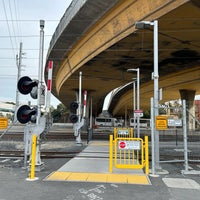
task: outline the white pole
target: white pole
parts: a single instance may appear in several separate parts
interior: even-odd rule
[[[151,155],[152,159],[152,175],[155,175],[155,149],[154,138],[155,140],[154,136],[155,137],[154,133],[155,129],[154,124],[155,124],[154,113],[154,108],[153,103],[154,105],[154,100],[155,99],[151,98],[151,105],[150,103],[151,107],[151,123],[150,121],[151,125],[151,138],[152,152],[151,151],[152,157]]]
[[[86,117],[86,111],[87,97],[87,91],[84,91],[84,96],[83,109],[83,117]]]
[[[158,111],[158,100],[159,102],[158,94],[159,90],[158,81],[159,77],[158,70],[158,22],[156,19],[154,22],[154,70],[153,74],[154,82],[154,121],[157,115],[158,117],[159,112]],[[159,160],[160,160],[159,145],[159,130],[158,132],[155,128],[155,161],[156,169],[160,169]]]
[[[133,113],[134,127],[133,125],[135,131],[136,126],[135,113],[134,113],[136,109],[136,102],[135,91],[136,93],[135,80],[133,83]]]
[[[137,110],[140,110],[140,71],[138,67],[137,70]],[[140,138],[140,118],[138,114],[137,119],[137,137]]]
[[[186,102],[184,99],[182,103],[183,105],[183,132],[184,136],[183,134],[184,138],[183,136],[184,140],[184,156],[185,168],[185,172],[189,171],[188,170],[188,153],[187,138],[187,128],[186,115],[187,117],[186,110]]]
[[[82,103],[82,72],[79,72],[79,100],[78,104],[79,102],[78,113],[78,122],[80,125],[81,121],[81,115],[82,107],[81,109]],[[78,131],[78,134],[76,138],[76,142],[77,144],[81,144],[81,139],[80,128]]]
[[[38,108],[37,109],[37,119],[36,124],[38,125],[40,123],[41,109],[41,99],[42,87],[42,83],[43,67],[43,58],[44,42],[44,26],[45,22],[44,20],[40,20],[40,40],[39,57],[39,61],[38,78],[38,90],[37,94],[38,99],[37,104]]]
[[[81,112],[82,108],[81,110],[82,100],[82,72],[79,72],[79,101],[78,114],[79,118],[78,122],[80,123],[81,119]]]

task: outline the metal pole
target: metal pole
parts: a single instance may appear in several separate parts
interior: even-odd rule
[[[79,100],[78,115],[78,121],[79,125],[81,121],[81,112],[82,108],[81,110],[82,100],[82,72],[79,72]],[[76,138],[76,143],[79,144],[81,143],[81,139],[80,128],[78,131],[78,134]]]
[[[40,20],[40,40],[39,57],[39,61],[38,78],[38,90],[37,94],[38,99],[37,104],[37,119],[36,124],[39,125],[41,113],[41,99],[42,87],[42,83],[43,67],[43,58],[44,42],[44,26],[45,22],[44,20]]]
[[[135,93],[136,89],[135,84],[135,80],[133,83],[133,113],[134,127],[133,125],[135,131],[136,123],[134,111],[136,110],[136,100]]]
[[[154,134],[155,128],[154,124],[155,126],[154,112],[153,103],[154,105],[154,100],[155,99],[151,98],[151,105],[150,103],[151,107],[151,123],[150,121],[151,125],[151,143],[152,153],[151,151],[152,157],[152,175],[155,175],[155,146],[154,142],[155,138]]]
[[[140,71],[138,67],[137,70],[137,110],[140,110]],[[137,119],[137,137],[140,138],[140,118],[138,114]]]
[[[183,134],[184,138],[184,155],[185,169],[186,173],[188,170],[188,153],[187,138],[187,128],[186,115],[187,117],[186,108],[186,102],[184,99],[182,103],[183,103],[183,132],[184,136]]]
[[[159,93],[158,87],[159,89],[158,84],[159,75],[158,72],[158,22],[156,19],[154,22],[154,70],[153,74],[154,84],[154,121],[157,115],[158,117],[159,112],[158,111],[158,91]],[[159,160],[160,160],[159,147],[159,133],[155,128],[155,159],[156,169],[160,169]]]
[[[89,130],[89,134],[88,141],[92,140],[93,130],[93,119],[92,114],[93,116],[92,111],[92,97],[90,97],[90,121],[89,125],[90,123]]]

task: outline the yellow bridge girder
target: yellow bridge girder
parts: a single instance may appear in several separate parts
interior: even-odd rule
[[[131,81],[134,74],[128,73],[127,69],[140,67],[141,95],[141,108],[149,106],[150,98],[153,94],[153,82],[150,75],[153,71],[153,34],[152,30],[135,30],[134,25],[136,21],[146,20],[151,21],[157,19],[159,23],[159,86],[163,88],[163,101],[180,98],[179,89],[195,90],[197,95],[200,92],[199,87],[200,73],[199,69],[200,65],[200,41],[199,37],[200,27],[200,8],[197,0],[155,0],[151,1],[141,0],[120,0],[101,17],[96,20],[90,28],[81,34],[73,45],[68,49],[66,45],[66,51],[63,55],[63,59],[57,64],[56,69],[52,72],[55,79],[53,83],[53,94],[62,102],[68,106],[70,101],[75,100],[75,93],[78,89],[78,72],[83,71],[83,89],[88,90],[93,99],[94,110],[97,114],[105,96],[110,91]],[[124,107],[128,105],[128,109],[132,109],[132,89],[130,89],[119,98],[117,103],[113,110],[113,114],[116,115],[124,113]],[[49,54],[48,60],[57,60]],[[80,21],[75,22],[74,26],[79,26]],[[67,37],[60,42],[65,43]]]

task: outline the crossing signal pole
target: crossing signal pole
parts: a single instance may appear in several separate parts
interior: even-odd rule
[[[39,62],[38,79],[38,88],[37,93],[38,97],[37,106],[37,120],[36,122],[38,126],[40,122],[41,112],[41,107],[43,103],[44,105],[44,99],[42,99],[42,94],[44,93],[44,89],[42,80],[43,70],[43,58],[44,42],[44,28],[45,22],[44,20],[40,20],[40,40],[39,57]]]
[[[33,107],[29,105],[25,105],[18,107],[17,112],[17,118],[19,122],[26,125],[24,129],[24,135],[25,147],[24,158],[25,162],[27,160],[27,156],[30,156],[30,161],[31,159],[31,154],[33,150],[32,151],[31,146],[32,134],[36,134],[37,137],[36,152],[35,151],[36,156],[35,158],[36,170],[40,171],[41,168],[43,164],[41,161],[40,154],[40,134],[44,132],[46,125],[46,117],[45,115],[41,115],[41,109],[43,104],[44,106],[45,102],[45,86],[44,86],[42,78],[43,74],[43,60],[44,38],[44,20],[40,20],[40,38],[39,59],[38,80],[33,80],[29,77],[27,76],[21,77],[18,81],[18,88],[19,92],[25,95],[30,94],[32,98],[37,99],[37,106]],[[27,122],[32,122],[36,124],[31,124]]]
[[[82,72],[80,72],[79,75],[79,89],[78,102],[75,101],[70,104],[70,111],[71,111],[69,119],[73,124],[74,135],[76,138],[76,142],[77,144],[81,144],[81,135],[80,130],[83,126],[85,123],[86,109],[87,91],[84,91],[84,101],[83,110],[82,107]]]

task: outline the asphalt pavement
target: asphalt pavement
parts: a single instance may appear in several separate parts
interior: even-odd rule
[[[112,200],[142,200],[146,199],[151,200],[199,200],[200,194],[200,174],[182,174],[181,172],[184,168],[183,163],[162,163],[161,166],[164,172],[169,172],[161,174],[157,177],[149,176],[151,184],[147,185],[139,184],[128,184],[93,182],[57,181],[47,181],[46,177],[48,177],[52,172],[57,170],[67,163],[71,159],[67,158],[56,158],[43,160],[45,164],[44,171],[36,172],[35,176],[39,179],[34,181],[27,181],[29,174],[25,168],[24,170],[22,160],[17,161],[16,159],[6,160],[6,158],[0,158],[0,200],[14,200],[18,199],[23,200],[31,200],[35,199],[42,200]],[[190,169],[195,169],[197,172],[200,171],[200,163],[190,163]],[[75,149],[84,147],[78,147],[73,143],[68,144],[67,147],[62,144],[62,148],[68,148],[73,151]]]

